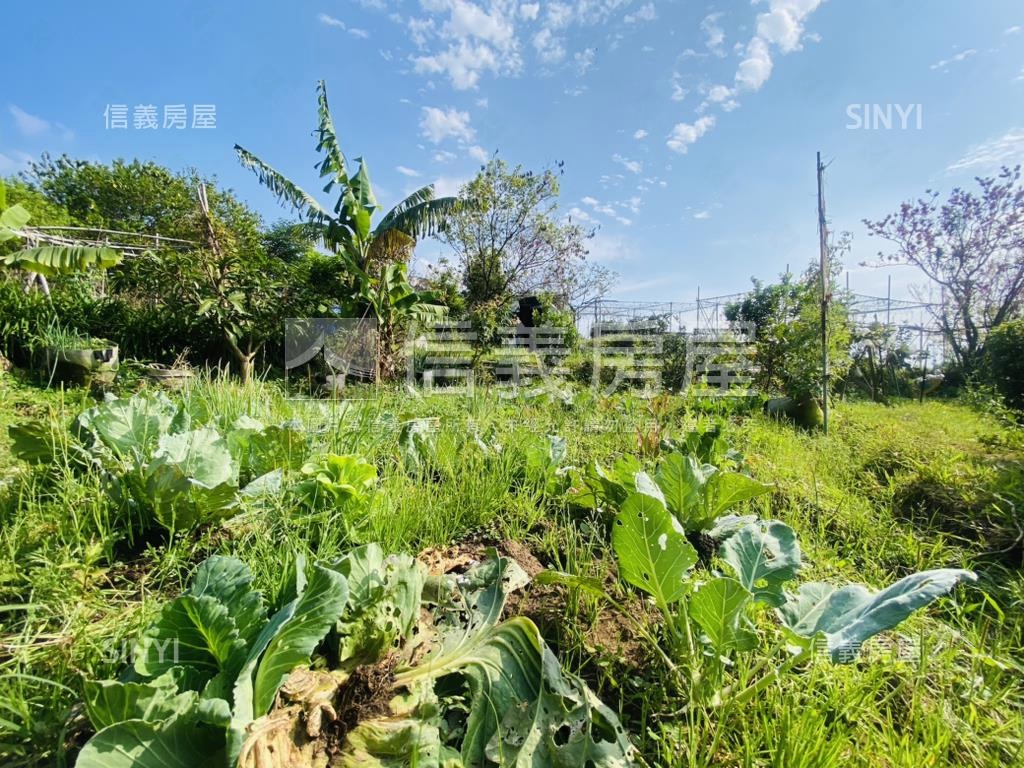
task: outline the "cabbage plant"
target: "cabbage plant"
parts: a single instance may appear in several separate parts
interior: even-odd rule
[[[854,661],[868,639],[898,626],[914,612],[951,591],[958,583],[976,581],[974,572],[958,569],[938,569],[911,574],[879,592],[859,583],[840,586],[817,582],[794,585],[803,562],[795,531],[778,520],[735,521],[723,535],[716,563],[722,571],[694,571],[699,558],[679,521],[656,494],[629,492],[612,524],[612,545],[622,579],[649,597],[663,618],[660,642],[644,627],[637,628],[657,645],[679,685],[689,685],[691,692],[714,703],[747,701],[784,672],[820,654],[837,664]],[[735,654],[760,650],[763,656],[743,690],[723,685],[725,669],[732,665]],[[610,600],[599,585],[570,575],[550,572],[537,577],[543,581],[581,588]],[[791,656],[772,670],[766,668],[787,647]],[[774,613],[775,623],[762,615],[766,610]],[[692,667],[686,671],[677,666],[685,661]],[[628,618],[636,614],[618,606]],[[774,637],[766,628],[776,626]]]
[[[616,716],[578,678],[563,670],[531,621],[523,616],[501,621],[508,593],[528,579],[514,561],[495,556],[460,575],[430,577],[418,561],[404,554],[385,558],[379,547],[371,544],[352,551],[339,561],[307,567],[298,558],[290,588],[273,604],[253,586],[249,569],[237,559],[214,556],[199,566],[186,593],[166,604],[139,641],[132,666],[120,679],[86,683],[86,712],[97,731],[78,755],[78,768],[148,768],[197,765],[262,767],[324,765],[330,748],[330,764],[346,766],[541,766],[609,768],[636,764],[638,758]]]
[[[698,455],[674,451],[662,457],[653,476],[649,475],[638,458],[628,455],[618,459],[609,470],[595,462],[584,469],[573,471],[570,498],[577,506],[601,510],[613,516],[631,494],[642,493],[655,499],[667,509],[687,533],[711,532],[719,538],[735,527],[735,520],[726,517],[738,504],[771,492],[772,488],[739,471],[702,462]],[[723,466],[735,466],[734,460],[730,458]],[[720,529],[719,521],[728,524],[728,529]]]
[[[306,439],[294,425],[266,426],[251,417],[242,417],[226,429],[193,425],[190,416],[162,393],[135,395],[129,398],[108,397],[104,402],[81,413],[73,423],[70,437],[55,435],[48,425],[35,423],[10,427],[14,451],[19,458],[39,464],[54,464],[58,459],[79,471],[93,470],[102,473],[111,496],[127,509],[132,521],[128,527],[129,536],[159,526],[171,531],[185,530],[229,517],[240,509],[242,498],[280,486],[282,471],[298,465],[307,452]]]

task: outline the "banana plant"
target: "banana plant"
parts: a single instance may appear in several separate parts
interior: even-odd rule
[[[28,273],[26,292],[37,284],[45,294],[49,295],[48,277],[83,272],[90,268],[106,269],[120,263],[122,256],[116,250],[105,247],[58,245],[45,245],[25,248],[0,256],[0,263],[11,268],[21,269]],[[23,229],[31,218],[31,214],[21,205],[6,206],[6,189],[0,182],[0,243],[24,237]]]
[[[373,226],[373,217],[381,210],[372,188],[365,159],[357,157],[358,169],[353,173],[341,148],[328,103],[325,82],[320,80],[317,86],[318,118],[316,151],[323,155],[317,166],[321,179],[328,179],[322,191],[329,193],[336,188],[338,196],[332,208],[324,207],[310,194],[239,144],[234,147],[242,164],[256,173],[259,179],[278,199],[306,218],[305,232],[344,260],[353,283],[344,308],[349,315],[362,318],[372,317],[377,323],[378,350],[375,377],[378,381],[393,375],[395,348],[402,325],[423,316],[442,314],[444,310],[431,295],[415,291],[408,280],[406,262],[417,239],[437,233],[450,215],[457,210],[458,200],[453,197],[435,198],[432,184],[422,187],[397,204]]]

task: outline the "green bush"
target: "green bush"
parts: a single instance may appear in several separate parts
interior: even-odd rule
[[[988,334],[985,349],[986,367],[990,380],[1011,407],[1024,410],[1024,318],[1003,323]]]
[[[12,279],[0,279],[0,352],[17,366],[28,366],[35,348],[34,340],[42,329],[50,325],[56,317],[53,305],[42,293],[34,292],[26,293],[19,281]]]

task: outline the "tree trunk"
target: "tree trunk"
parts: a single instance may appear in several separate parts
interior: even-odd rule
[[[238,366],[240,379],[242,384],[246,384],[250,382],[252,378],[252,373],[254,366],[254,360],[259,351],[260,345],[254,349],[251,345],[247,346],[247,351],[242,350],[232,337],[227,336],[227,341]]]

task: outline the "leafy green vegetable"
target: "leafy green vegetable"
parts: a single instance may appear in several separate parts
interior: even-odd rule
[[[627,497],[613,525],[612,542],[623,578],[653,596],[660,606],[667,606],[682,599],[688,591],[687,573],[698,561],[697,552],[686,539],[678,523],[658,500],[641,493],[635,493]]]
[[[852,661],[867,639],[902,622],[913,612],[947,593],[960,581],[977,581],[974,572],[958,569],[936,569],[913,574],[898,581],[882,591],[874,592],[863,585],[853,584],[839,588],[818,582],[804,584],[779,607],[777,612],[784,625],[798,638],[810,643],[821,632],[827,643],[827,648],[833,661]]]
[[[314,572],[301,596],[297,598],[289,619],[281,623],[275,630],[260,658],[253,682],[253,711],[257,716],[268,711],[281,683],[294,667],[307,662],[314,648],[338,619],[348,599],[347,581],[340,573],[314,565]]]
[[[741,473],[721,469],[709,464],[702,464],[693,456],[674,453],[664,459],[654,478],[664,494],[668,507],[687,531],[704,531],[713,527],[716,519],[739,503],[769,492],[771,488]]]
[[[742,585],[752,594],[755,600],[777,608],[785,602],[782,585],[795,577],[801,566],[801,554],[795,532],[788,526],[778,521],[763,521],[745,525],[722,544],[722,558],[730,566]]]
[[[238,469],[223,438],[214,429],[203,428],[186,432],[161,436],[157,449],[143,471],[145,495],[137,499],[140,503],[152,505],[157,522],[170,530],[185,529],[229,515],[237,503]]]
[[[328,454],[321,458],[304,464],[301,471],[305,479],[295,486],[295,492],[302,502],[312,508],[327,506],[338,506],[348,502],[363,502],[377,479],[376,467],[357,456],[348,455]]]
[[[740,472],[702,462],[697,455],[673,450],[662,459],[652,479],[644,470],[643,464],[633,455],[618,459],[609,472],[596,463],[590,465],[582,472],[571,472],[570,498],[576,505],[593,509],[619,509],[631,493],[639,492],[661,500],[687,532],[702,532],[714,529],[717,520],[740,503],[770,492],[771,488]],[[725,467],[740,466],[738,459],[713,440],[714,449],[705,445],[701,450],[722,460]],[[680,447],[686,447],[690,442],[684,442]]]
[[[205,726],[185,717],[177,716],[161,721],[134,719],[119,722],[104,728],[91,738],[79,754],[76,764],[76,768],[194,768],[201,765],[225,765],[223,737],[216,729]]]
[[[295,422],[267,426],[252,417],[242,415],[232,423],[225,436],[231,454],[239,464],[240,476],[250,480],[278,470],[299,468],[306,453],[307,438]]]
[[[720,577],[700,585],[691,595],[689,608],[690,616],[701,628],[717,653],[724,654],[732,650],[749,651],[757,646],[757,635],[743,625],[747,608],[753,596],[736,579]]]
[[[563,671],[532,621],[521,617],[501,622],[508,591],[524,584],[528,577],[513,561],[494,557],[462,574],[427,579],[424,566],[405,554],[387,557],[373,544],[353,550],[331,566],[313,566],[307,583],[302,558],[280,604],[271,616],[245,565],[231,558],[212,556],[198,568],[186,592],[166,605],[141,639],[134,667],[140,681],[87,683],[87,711],[98,732],[82,750],[78,765],[153,768],[160,766],[305,764],[324,722],[337,717],[344,682],[360,668],[394,667],[388,711],[356,723],[335,758],[337,765],[360,766],[599,766],[606,768],[633,765],[635,753],[615,715],[579,679]]]
[[[85,686],[85,707],[90,720],[96,728],[100,729],[118,722],[137,719],[155,721],[168,719],[176,715],[185,714],[195,706],[198,696],[194,691],[177,692],[178,683],[173,673],[169,671],[147,683],[110,681],[86,681]]]
[[[424,475],[436,469],[437,457],[436,435],[438,430],[438,420],[430,418],[410,420],[402,424],[399,432],[398,441],[399,456],[407,472],[416,475]]]
[[[80,414],[74,423],[74,430],[78,437],[87,443],[100,444],[119,456],[143,456],[148,454],[162,437],[168,433],[178,414],[177,407],[161,392],[149,395],[137,395],[124,399],[110,397],[101,404]]]
[[[396,555],[386,558],[378,545],[371,543],[352,551],[332,566],[346,577],[350,592],[350,600],[348,606],[337,623],[335,635],[338,639],[337,656],[341,669],[349,669],[359,664],[372,663],[383,656],[398,640],[408,637],[419,617],[419,607],[425,582],[425,571],[409,555]]]

